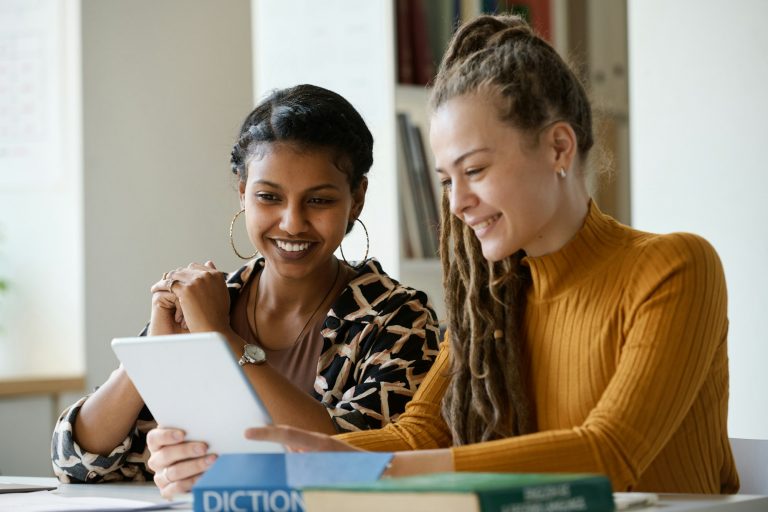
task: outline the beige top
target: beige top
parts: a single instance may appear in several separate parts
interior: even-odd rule
[[[318,312],[294,345],[285,349],[275,350],[264,348],[269,365],[300,389],[311,394],[317,372],[317,362],[321,354],[323,342],[321,331],[326,315],[318,310]],[[238,301],[233,311],[232,325],[247,343],[255,343],[261,345],[254,336],[248,324],[249,312],[254,306],[253,302],[257,294],[251,292],[251,288],[259,279],[250,279],[240,296],[249,299]],[[297,332],[303,326],[296,325]]]

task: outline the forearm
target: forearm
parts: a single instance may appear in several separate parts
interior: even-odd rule
[[[382,476],[389,477],[398,477],[432,473],[441,472],[449,472],[454,470],[452,455],[450,449],[434,449],[431,450],[396,452],[391,460],[390,464]]]
[[[80,447],[89,452],[103,455],[107,455],[126,438],[132,429],[143,406],[143,401],[123,369],[119,366],[99,389],[84,402],[75,421],[73,433],[74,440]]]
[[[336,430],[326,408],[308,394],[300,390],[284,377],[266,363],[257,366],[253,365],[247,365],[245,372],[271,416],[274,424],[288,425],[320,433],[335,434]]]
[[[267,363],[261,364],[246,364],[243,368],[245,374],[251,383],[270,415],[274,424],[279,425],[287,425],[315,432],[330,434],[336,434],[335,427],[326,408],[311,396],[298,388],[291,382],[273,368]],[[232,331],[225,334],[235,355],[239,358],[242,354],[242,348],[245,342],[242,338]]]

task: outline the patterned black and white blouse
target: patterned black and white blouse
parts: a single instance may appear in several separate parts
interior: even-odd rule
[[[436,315],[425,293],[402,285],[387,275],[376,260],[370,259],[344,289],[327,314],[321,331],[323,346],[317,366],[317,374],[312,395],[326,407],[338,431],[343,432],[378,428],[397,419],[432,365],[438,353],[438,324]],[[152,481],[153,474],[146,465],[149,454],[146,444],[146,433],[157,425],[145,406],[128,437],[107,456],[85,452],[73,439],[73,425],[86,396],[63,412],[56,425],[52,441],[52,459],[54,472],[62,482],[77,482]],[[228,276],[227,283],[233,307],[240,292],[254,273],[261,269],[260,261],[254,260]]]

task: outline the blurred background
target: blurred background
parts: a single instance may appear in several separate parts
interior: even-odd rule
[[[375,137],[374,166],[363,218],[371,236],[371,252],[395,278],[428,291],[440,315],[443,311],[439,264],[435,257],[437,189],[427,144],[429,83],[456,22],[484,12],[514,12],[527,18],[580,73],[594,101],[599,147],[589,164],[591,190],[601,208],[623,222],[654,232],[693,231],[710,240],[722,257],[729,289],[731,387],[729,428],[731,436],[768,439],[766,311],[768,307],[768,278],[762,269],[768,260],[768,186],[763,155],[768,103],[763,89],[768,81],[768,36],[761,25],[768,15],[768,2],[739,0],[726,4],[712,0],[532,0],[518,2],[477,0],[293,0],[0,0],[0,475],[50,476],[49,446],[52,427],[62,409],[104,381],[117,364],[108,343],[115,337],[136,335],[149,319],[151,286],[167,270],[209,258],[228,271],[241,265],[228,246],[228,226],[240,205],[227,160],[241,121],[266,90],[307,82],[329,87],[347,97],[365,117]],[[343,245],[349,259],[363,257],[365,238],[354,230]]]

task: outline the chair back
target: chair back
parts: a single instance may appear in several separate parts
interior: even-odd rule
[[[753,494],[768,495],[768,440],[730,438],[730,441],[738,472],[740,481],[740,494]]]

